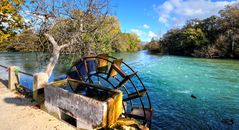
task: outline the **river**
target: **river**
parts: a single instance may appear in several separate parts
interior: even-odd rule
[[[146,51],[141,51],[136,53],[124,53],[112,54],[116,57],[125,59],[123,60],[130,65],[136,70],[137,70],[145,85],[149,89],[149,93],[154,111],[153,116],[153,120],[151,129],[155,130],[160,129],[183,129],[181,130],[189,129],[232,129],[239,130],[239,60],[224,60],[214,59],[194,58],[174,56],[163,56],[149,53]],[[31,73],[41,71],[42,67],[36,66],[39,64],[32,53],[0,53],[0,64],[8,66],[15,65],[21,67],[21,70]],[[58,66],[54,72],[55,75],[59,75],[63,72]],[[5,71],[0,67],[0,77],[6,77]],[[26,63],[36,65],[35,69],[27,67]],[[234,124],[230,125],[224,122],[232,119]],[[191,95],[195,95],[196,99],[191,97]]]

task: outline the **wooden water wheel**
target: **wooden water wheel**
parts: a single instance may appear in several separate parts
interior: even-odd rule
[[[144,85],[142,81],[135,71],[127,64],[122,59],[118,59],[114,57],[110,56],[106,54],[100,54],[98,55],[83,57],[81,59],[74,63],[68,76],[71,78],[89,83],[94,84],[101,85],[108,88],[121,90],[123,93],[123,108],[124,108],[122,116],[136,119],[143,125],[150,127],[151,123],[152,115],[152,109],[147,89]]]

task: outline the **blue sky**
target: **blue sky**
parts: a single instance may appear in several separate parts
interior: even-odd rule
[[[203,19],[212,15],[217,15],[219,10],[223,9],[227,5],[233,4],[239,1],[239,0],[112,0],[113,11],[113,15],[117,16],[120,22],[121,26],[121,30],[124,32],[131,32],[136,33],[140,37],[142,41],[150,41],[152,37],[160,37],[168,30],[174,27],[181,27],[187,20],[195,18]]]

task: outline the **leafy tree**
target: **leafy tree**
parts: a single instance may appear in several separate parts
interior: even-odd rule
[[[184,51],[185,56],[186,55],[189,55],[193,53],[194,50],[203,46],[207,44],[207,40],[204,34],[200,28],[194,29],[196,28],[185,28],[187,29],[183,30],[181,37],[182,35],[182,41],[179,41],[183,44],[181,44]]]
[[[166,34],[163,35],[162,39],[158,41],[158,50],[164,53],[179,55],[184,55],[200,57],[209,57],[211,58],[222,57],[239,58],[239,3],[232,5],[227,7],[219,12],[220,16],[212,16],[202,20],[196,19],[189,20],[182,28],[169,30]],[[148,44],[149,50],[155,49],[155,46],[149,45]]]
[[[144,46],[144,50],[145,49],[156,52],[161,52],[161,53],[163,52],[159,49],[161,48],[160,44],[161,46],[160,42],[157,41],[153,39],[151,41]]]
[[[119,37],[119,41],[117,43],[116,42],[114,47],[113,45],[113,50],[115,50],[117,52],[127,52],[140,50],[141,48],[140,42],[141,42],[139,38],[136,34],[132,33],[121,33]]]
[[[25,4],[23,0],[1,0],[0,5],[0,43],[3,43],[3,41],[8,39],[11,35],[12,36],[16,35],[18,31],[25,28],[26,27],[22,16],[21,16],[19,12],[21,9],[21,5]]]
[[[228,47],[227,52],[228,52],[228,56],[232,57],[236,57],[239,58],[239,52],[238,54],[239,46],[239,3],[236,4],[231,6],[228,6],[224,9],[219,12],[221,16],[220,23],[221,29],[225,36],[226,34],[227,36],[227,43]]]
[[[179,54],[177,55],[183,54],[183,50],[182,45],[183,45],[182,40],[182,30],[180,29],[174,28],[176,29],[172,29],[170,30],[165,34],[163,36],[162,41],[162,45],[161,52],[163,52],[171,54]]]
[[[27,52],[32,51],[30,52],[35,51],[37,51],[36,47],[34,43],[37,43],[38,39],[38,37],[34,31],[35,30],[27,29],[25,30],[24,30],[19,34],[18,34],[14,37],[13,37],[6,41],[8,44],[9,45],[5,48],[9,51],[20,51]]]
[[[218,21],[220,18],[216,16],[212,16],[208,18],[207,18],[203,20],[202,20],[200,29],[205,33],[205,35],[208,39],[209,43],[213,43],[217,38],[218,34],[219,36],[220,30],[220,24],[219,26]]]
[[[106,17],[108,14],[110,6],[109,0],[93,1],[95,0],[62,0],[31,0],[28,10],[31,16],[32,26],[33,24],[39,35],[39,41],[37,45],[39,51],[43,51],[49,53],[50,58],[45,71],[38,74],[39,76],[44,77],[42,83],[43,84],[47,82],[55,67],[58,61],[60,55],[63,49],[70,53],[78,54],[77,56],[88,54],[92,53],[91,47],[93,42],[86,42],[82,39],[90,38],[87,34],[97,32],[100,27],[104,22]],[[69,57],[69,59],[74,59],[74,57]]]
[[[129,45],[128,51],[136,51],[140,49],[140,43],[141,41],[137,34],[133,33],[129,33],[131,34],[128,34],[128,42],[127,42]]]
[[[113,44],[119,41],[120,33],[121,33],[120,26],[119,22],[117,18],[113,16],[107,16],[104,22],[100,28],[99,27],[98,31],[92,34],[91,35],[92,39],[93,37],[94,43],[92,49],[97,53],[109,53],[114,51],[113,47],[111,47],[115,45]]]

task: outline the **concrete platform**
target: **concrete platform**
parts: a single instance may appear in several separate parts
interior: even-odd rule
[[[37,108],[34,103],[31,103],[31,99],[24,98],[24,97],[14,92],[12,92],[6,88],[7,81],[5,80],[0,79],[0,130],[43,130],[47,129],[48,130],[74,130],[75,128],[59,120],[45,112]]]

